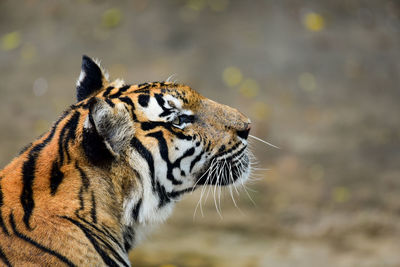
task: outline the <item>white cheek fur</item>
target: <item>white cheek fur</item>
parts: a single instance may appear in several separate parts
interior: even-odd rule
[[[163,111],[162,107],[160,106],[154,97],[150,97],[147,107],[141,107],[142,110],[147,120],[152,121],[165,121],[165,118],[160,118],[159,116]]]

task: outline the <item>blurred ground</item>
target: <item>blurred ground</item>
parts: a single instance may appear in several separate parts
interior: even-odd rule
[[[113,78],[122,77],[131,83],[165,79],[175,73],[175,79],[187,83],[207,97],[240,109],[254,120],[252,134],[267,140],[282,148],[278,150],[253,141],[253,150],[259,161],[254,180],[249,186],[254,206],[243,189],[235,198],[240,210],[235,207],[228,190],[222,201],[222,220],[217,213],[211,195],[204,205],[204,218],[199,213],[192,219],[201,192],[186,197],[176,208],[173,216],[131,254],[134,266],[400,266],[400,123],[400,5],[398,1],[359,1],[355,0],[323,1],[283,1],[183,0],[157,1],[153,0],[117,1],[40,1],[30,0],[20,1],[2,0],[0,4],[0,93],[0,166],[7,164],[20,148],[47,129],[65,107],[74,101],[74,85],[79,73],[82,53],[101,58]]]

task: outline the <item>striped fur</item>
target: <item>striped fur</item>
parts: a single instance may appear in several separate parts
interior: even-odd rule
[[[143,230],[163,221],[169,216],[175,203],[183,194],[203,185],[212,184],[222,186],[245,181],[249,174],[249,163],[246,139],[250,128],[250,120],[236,110],[209,100],[185,85],[166,82],[158,82],[135,85],[125,85],[120,80],[111,82],[100,66],[88,57],[84,55],[80,77],[77,83],[77,102],[64,112],[50,130],[23,150],[16,158],[0,172],[0,266],[21,266],[36,265],[63,266],[130,266],[128,251],[136,245],[143,234]],[[215,162],[223,162],[218,169],[212,168]]]

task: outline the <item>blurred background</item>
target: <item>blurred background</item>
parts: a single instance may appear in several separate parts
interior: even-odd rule
[[[114,78],[122,77],[129,83],[164,80],[174,74],[173,80],[186,83],[207,97],[239,109],[253,120],[252,134],[281,147],[276,149],[252,140],[252,149],[258,160],[248,191],[233,192],[237,208],[227,189],[221,201],[222,219],[217,212],[211,191],[208,201],[203,201],[203,215],[195,208],[200,197],[200,191],[185,197],[166,224],[161,226],[130,255],[135,266],[400,266],[400,74],[400,1],[334,0],[330,1],[270,0],[164,0],[103,1],[77,0],[44,1],[34,0],[1,0],[0,5],[0,166],[4,167],[23,146],[48,129],[60,113],[75,100],[75,82],[79,74],[82,54],[99,58]]]

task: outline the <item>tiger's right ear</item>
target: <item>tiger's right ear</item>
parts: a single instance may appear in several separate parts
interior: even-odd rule
[[[89,96],[100,90],[102,88],[108,83],[108,74],[101,68],[100,64],[93,60],[89,57],[83,54],[82,59],[82,63],[80,75],[77,81],[76,86],[77,102],[81,101],[85,99]]]

